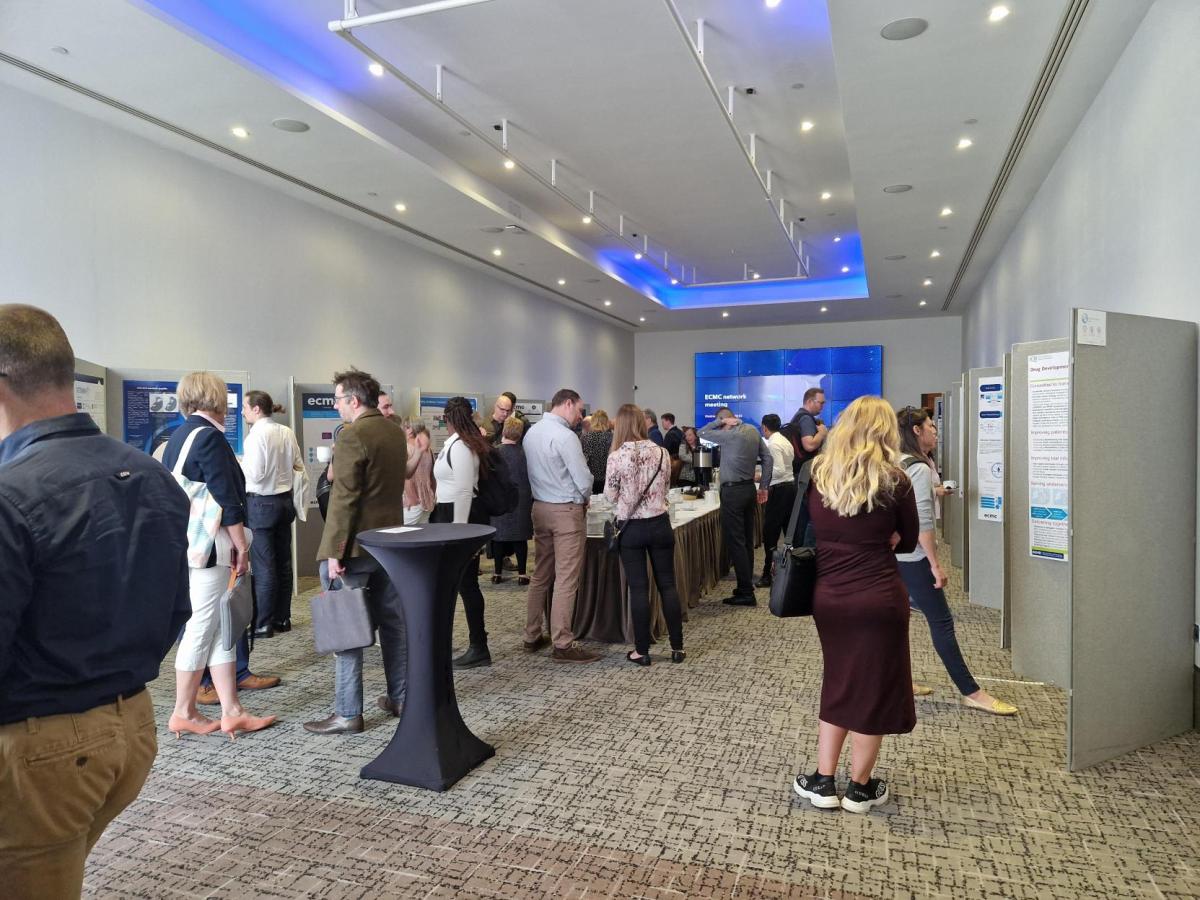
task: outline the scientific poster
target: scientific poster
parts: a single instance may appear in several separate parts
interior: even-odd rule
[[[334,390],[332,385],[322,390],[313,390],[311,386],[306,386],[300,392],[300,418],[301,426],[298,440],[304,454],[306,467],[308,471],[308,487],[304,500],[306,508],[317,508],[316,490],[320,474],[327,464],[319,460],[316,453],[319,447],[332,447],[343,425],[341,418],[334,404]]]
[[[76,372],[74,376],[74,388],[76,408],[77,412],[89,414],[102,433],[107,429],[105,398],[105,377],[97,375],[92,375]]]
[[[173,380],[125,380],[122,385],[124,442],[151,454],[159,444],[165,442],[185,418],[178,405],[176,393],[178,382]],[[227,382],[227,407],[225,419],[225,438],[240,458],[243,448],[243,420],[241,416],[241,405],[245,385]]]
[[[471,404],[472,410],[479,411],[480,405],[480,395],[463,395],[445,392],[429,393],[421,391],[419,395],[419,417],[426,423],[431,439],[431,449],[436,457],[449,435],[445,425],[443,414],[445,405],[452,396],[465,396]]]
[[[995,376],[985,376],[978,379],[976,383],[978,412],[976,426],[978,504],[977,515],[980,521],[1003,522],[1004,436],[1004,415],[1005,403],[1003,382],[995,380]]]
[[[1063,352],[1035,355],[1028,360],[1028,392],[1029,410],[1028,433],[1030,517],[1030,556],[1067,562],[1069,542],[1069,423],[1070,375],[1069,352]]]

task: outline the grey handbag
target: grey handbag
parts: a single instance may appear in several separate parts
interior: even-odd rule
[[[233,648],[252,622],[254,614],[254,602],[250,579],[246,575],[238,576],[231,571],[229,585],[219,601],[220,633],[222,647],[227,651]]]
[[[342,579],[332,579],[329,589],[315,596],[311,602],[313,632],[317,654],[323,655],[368,647],[374,643],[374,630],[366,600],[366,588],[347,588],[344,584],[338,589],[333,588]]]

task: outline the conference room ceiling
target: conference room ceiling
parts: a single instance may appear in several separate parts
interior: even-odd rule
[[[939,315],[954,283],[973,284],[987,268],[1150,2],[1091,3],[1062,71],[1065,82],[1036,126],[980,242],[977,225],[1065,16],[1080,0],[1012,0],[1002,21],[989,21],[994,3],[957,0],[858,0],[852,3],[783,0],[772,9],[759,0],[497,0],[353,30],[367,54],[328,28],[344,14],[341,0],[7,0],[0,8],[1,79],[193,155],[630,328],[667,330]],[[879,30],[901,15],[927,20],[927,31],[906,41],[884,40]],[[358,0],[359,16],[417,4],[399,0]],[[280,118],[305,122],[311,130],[293,134],[270,126]],[[703,55],[697,53],[698,19],[703,19]],[[385,65],[381,78],[367,71],[372,60]],[[912,185],[908,192],[884,193],[889,185]],[[442,102],[433,98],[441,65]],[[955,276],[972,245],[971,265]]]

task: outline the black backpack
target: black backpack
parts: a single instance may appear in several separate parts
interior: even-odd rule
[[[496,447],[489,450],[490,473],[484,477],[482,464],[476,495],[472,502],[471,519],[483,518],[482,524],[486,524],[487,519],[508,514],[515,510],[519,504],[520,497],[518,489],[510,474],[506,461]],[[451,457],[447,453],[447,463],[452,469]]]

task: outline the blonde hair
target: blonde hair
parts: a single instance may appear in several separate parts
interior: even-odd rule
[[[604,409],[598,409],[590,417],[590,425],[592,431],[608,431],[612,426],[607,413]]]
[[[525,422],[513,414],[504,421],[502,428],[502,438],[506,438],[515,442],[519,441],[525,429]]]
[[[899,445],[897,418],[889,404],[878,396],[863,396],[855,400],[841,413],[835,426],[829,433],[823,450],[814,460],[812,466],[812,482],[822,496],[823,505],[844,517],[872,511],[895,487],[901,474],[897,464]]]
[[[648,430],[645,423],[645,417],[642,409],[635,404],[628,403],[621,406],[616,415],[613,426],[613,439],[610,451],[615,451],[627,442],[648,439]]]
[[[197,371],[186,374],[177,386],[177,397],[180,408],[185,415],[190,415],[198,411],[207,412],[224,417],[228,407],[226,383],[220,378],[209,371]]]

